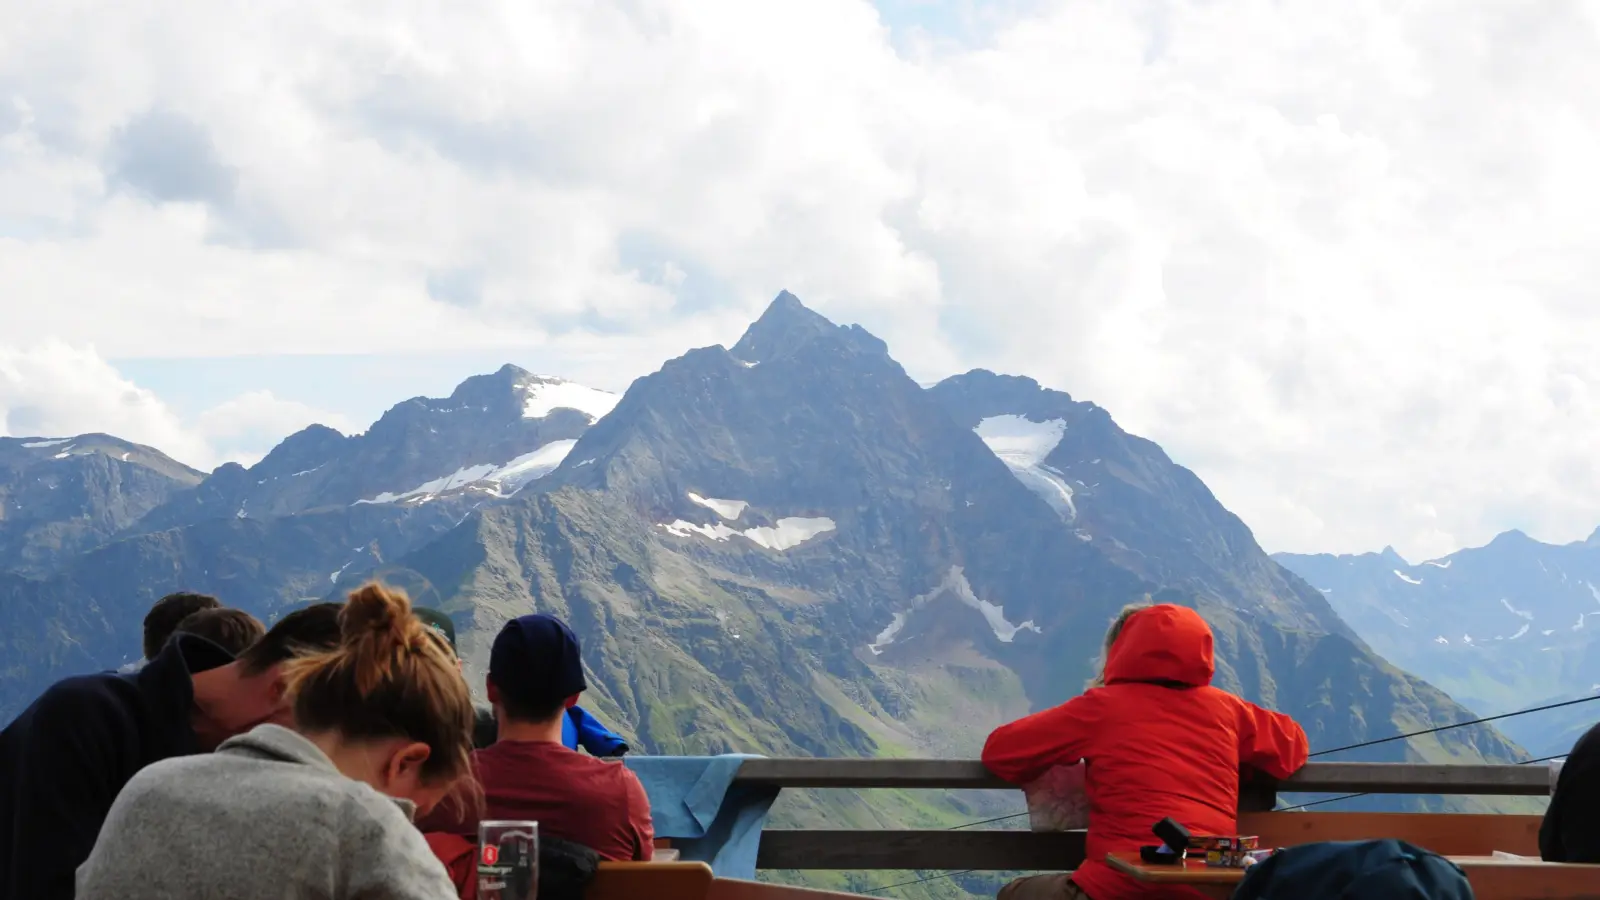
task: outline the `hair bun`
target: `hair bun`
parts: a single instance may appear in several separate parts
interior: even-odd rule
[[[407,632],[406,624],[411,612],[409,599],[403,591],[372,582],[365,585],[350,593],[340,618],[344,643],[355,643],[371,637],[389,636],[399,642],[403,642]]]

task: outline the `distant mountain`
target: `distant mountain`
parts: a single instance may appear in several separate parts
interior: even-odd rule
[[[203,475],[154,450],[100,433],[64,438],[0,438],[0,569],[37,574],[47,572],[57,561],[100,544],[134,524],[178,494],[200,483]]]
[[[1496,537],[1490,544],[1413,565],[1389,547],[1381,552],[1352,556],[1278,554],[1275,558],[1321,590],[1345,621],[1388,658],[1428,679],[1484,715],[1600,693],[1600,531],[1583,543],[1545,545],[1516,530]],[[1600,700],[1568,710],[1506,720],[1504,727],[1541,756],[1570,748],[1580,728],[1600,719]]]
[[[617,396],[508,365],[493,374],[467,379],[446,399],[413,398],[390,409],[365,434],[349,436],[316,424],[288,438],[261,461],[248,469],[233,463],[222,467],[200,485],[153,511],[141,524],[148,531],[226,517],[269,517],[358,503],[419,503],[454,494],[483,498],[506,496],[555,467],[584,431],[615,404]]]

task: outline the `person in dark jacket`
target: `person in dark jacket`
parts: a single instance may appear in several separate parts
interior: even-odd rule
[[[1555,790],[1540,830],[1539,839],[1541,858],[1548,862],[1600,864],[1600,724],[1596,724],[1578,741],[1562,767]]]
[[[72,900],[75,870],[88,857],[107,814],[122,787],[143,768],[159,760],[213,750],[226,739],[262,724],[288,718],[280,667],[288,659],[337,646],[339,604],[322,604],[288,615],[238,659],[197,635],[178,634],[139,672],[105,673],[69,678],[52,686],[0,733],[0,899]]]
[[[600,758],[620,758],[631,750],[626,741],[581,707],[572,706],[562,724],[562,743],[571,750],[584,749],[591,755]],[[474,703],[475,715],[474,741],[476,749],[483,749],[494,744],[498,738],[498,727],[491,705]],[[446,641],[452,651],[458,654],[453,620],[446,614],[438,610],[418,607],[413,611],[418,619],[431,628]]]

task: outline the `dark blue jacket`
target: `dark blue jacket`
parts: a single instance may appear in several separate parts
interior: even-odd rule
[[[193,700],[192,674],[232,662],[231,654],[201,638],[180,634],[151,662],[137,672],[96,674],[65,679],[48,689],[0,734],[0,898],[39,900],[72,900],[76,868],[89,856],[105,818],[122,787],[144,766],[168,758],[200,752],[191,723]]]
[[[1277,900],[1282,897],[1297,900],[1473,900],[1474,895],[1468,879],[1459,867],[1437,854],[1392,838],[1366,841],[1313,843],[1290,847],[1251,867],[1233,896],[1233,900]]]

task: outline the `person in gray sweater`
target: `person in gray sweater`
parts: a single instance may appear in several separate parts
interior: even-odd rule
[[[175,900],[228,897],[236,900],[453,900],[457,894],[451,879],[412,822],[415,812],[435,807],[469,771],[474,713],[465,685],[441,643],[412,615],[404,595],[372,584],[353,593],[341,616],[342,644],[336,651],[290,664],[288,688],[293,701],[294,730],[269,724],[227,741],[213,754],[172,759],[146,767],[119,793],[94,848],[77,873],[78,900]]]

